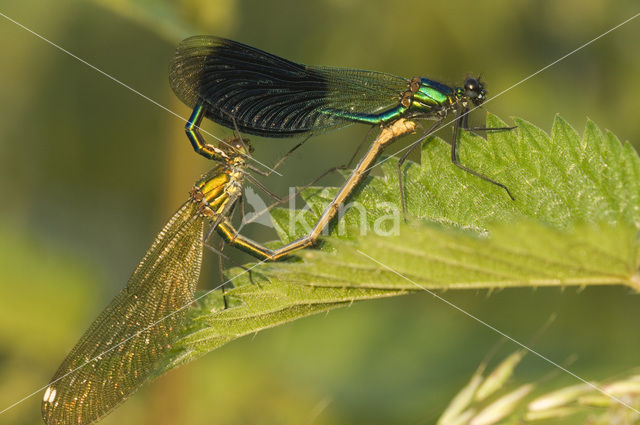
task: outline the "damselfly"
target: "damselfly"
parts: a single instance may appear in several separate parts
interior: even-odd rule
[[[460,128],[468,128],[468,114],[471,108],[479,106],[485,101],[487,92],[479,78],[467,78],[461,87],[452,87],[424,77],[406,78],[380,72],[343,68],[322,67],[299,64],[241,43],[213,36],[195,36],[183,40],[178,47],[169,68],[171,86],[176,95],[186,104],[194,109],[190,124],[204,117],[231,128],[236,123],[239,130],[245,133],[278,138],[317,133],[347,125],[353,122],[386,126],[401,118],[412,119],[427,119],[436,121],[424,136],[415,141],[399,160],[398,170],[403,208],[404,202],[401,167],[412,150],[444,123],[448,115],[455,115],[454,133],[451,145],[451,160],[459,168],[502,188],[514,199],[506,186],[460,163],[457,154],[457,146]],[[189,137],[196,151],[206,156],[205,143],[197,134],[190,133]],[[506,130],[511,128],[475,128],[475,130]],[[369,153],[364,156],[375,160],[374,156]]]
[[[194,185],[189,198],[167,222],[141,260],[126,285],[94,321],[62,363],[45,392],[42,405],[43,418],[47,424],[70,425],[88,424],[102,417],[143,385],[152,375],[159,362],[172,346],[184,321],[187,309],[194,300],[194,292],[200,273],[205,237],[204,229],[207,222],[231,244],[265,260],[274,257],[274,253],[259,244],[236,234],[230,218],[235,207],[241,197],[249,146],[240,138],[228,141],[219,148],[213,148],[217,164]]]

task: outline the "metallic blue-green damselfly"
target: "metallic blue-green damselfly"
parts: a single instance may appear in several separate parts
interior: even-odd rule
[[[343,68],[324,67],[299,64],[241,43],[213,36],[195,36],[182,41],[178,47],[169,67],[171,86],[178,97],[186,104],[194,109],[190,124],[204,116],[230,128],[235,121],[240,131],[261,136],[278,138],[317,133],[355,123],[386,126],[400,119],[427,119],[435,121],[424,136],[415,141],[399,160],[398,174],[402,190],[402,166],[411,151],[421,143],[426,136],[445,124],[447,116],[455,116],[454,133],[451,145],[451,160],[457,167],[502,188],[513,198],[506,186],[460,163],[457,154],[457,145],[460,128],[468,128],[468,114],[470,109],[481,105],[486,99],[486,91],[482,82],[477,78],[466,78],[462,87],[452,87],[424,77],[406,78],[380,72]],[[206,142],[198,135],[188,131],[194,150],[206,156],[202,149]],[[511,128],[477,128],[474,130],[505,130]],[[377,159],[367,154],[371,161],[366,168]],[[404,196],[401,197],[404,210]]]

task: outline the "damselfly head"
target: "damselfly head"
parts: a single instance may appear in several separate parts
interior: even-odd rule
[[[465,79],[463,90],[463,96],[472,101],[475,106],[478,106],[484,102],[486,98],[486,90],[484,89],[484,85],[479,78],[474,78],[470,77]]]

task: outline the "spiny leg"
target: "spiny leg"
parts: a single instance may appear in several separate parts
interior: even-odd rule
[[[515,199],[507,187],[507,186],[461,164],[457,155],[457,146],[459,134],[459,130],[464,120],[463,118],[468,115],[468,111],[466,108],[456,119],[454,124],[453,137],[451,143],[451,160],[454,165],[461,169],[486,181],[504,189],[510,198],[515,201]],[[506,130],[512,128],[496,128],[496,130]]]
[[[278,167],[295,151],[299,148],[313,136],[313,134],[310,134],[292,148],[282,157],[276,163],[272,168],[267,171],[261,170],[251,165],[247,165],[247,168],[254,172],[264,176],[268,176],[275,172]],[[234,129],[238,139],[240,139],[244,143],[238,127],[234,116],[226,111],[221,111],[226,114],[233,123]],[[203,119],[200,116],[199,120]],[[194,113],[195,115],[195,108]]]
[[[278,196],[272,192],[261,183],[252,176],[248,174],[247,173],[246,177],[250,182],[274,200],[279,203],[282,203],[283,199]],[[243,215],[244,217],[244,213],[243,211]]]
[[[244,270],[248,275],[251,284],[255,285],[259,287],[261,286],[255,281],[254,282],[253,276],[254,270],[253,272],[252,268],[248,268],[240,264],[236,264],[235,266],[240,268]],[[235,202],[239,203],[240,207],[240,215],[243,219],[244,218],[245,214],[245,199],[243,195],[240,195],[238,200]],[[233,243],[235,239],[231,241],[232,245]]]
[[[234,240],[226,241],[223,239],[220,240],[220,244],[218,248],[211,246],[208,241],[215,229],[213,226],[205,235],[203,242],[205,247],[217,255],[218,255],[219,273],[221,285],[220,286],[222,292],[225,309],[228,308],[228,300],[226,296],[226,289],[227,283],[231,283],[226,280],[223,272],[224,268],[223,263],[223,259],[230,261],[230,258],[222,252],[225,246],[225,241],[231,245],[234,245]],[[250,283],[259,286],[253,279],[252,270],[240,264],[235,264],[232,266],[242,268],[249,276]]]
[[[225,219],[216,229],[222,238],[236,247],[262,260],[274,261],[286,256],[295,251],[313,245],[317,240],[323,231],[338,214],[343,204],[368,174],[371,166],[382,152],[384,148],[400,136],[414,131],[416,126],[414,121],[401,119],[384,128],[355,167],[334,198],[325,209],[310,232],[294,241],[273,250],[266,247],[239,234],[230,221]]]
[[[203,245],[218,256],[218,269],[220,282],[219,286],[221,290],[223,301],[225,311],[229,306],[228,300],[226,294],[226,290],[227,282],[224,275],[223,270],[224,270],[223,259],[229,260],[229,257],[223,253],[224,247],[225,247],[224,240],[221,239],[217,249],[213,247],[209,244],[209,240],[212,234],[213,229],[219,224],[219,217],[213,224],[211,229],[209,229],[203,238]],[[232,216],[234,211],[235,204],[234,204],[229,214]]]
[[[311,138],[315,134],[310,134],[297,144],[286,153],[273,165],[271,170],[266,172],[255,168],[256,167],[248,166],[251,170],[260,174],[264,176],[268,176],[274,172],[291,154],[299,148]],[[366,142],[369,135],[373,129],[378,126],[374,125],[367,132],[365,136],[356,149],[347,164],[338,167],[334,167],[330,170],[334,171],[349,168],[355,159],[359,151],[364,143]],[[322,173],[322,177],[328,174],[329,172]],[[320,180],[317,178],[315,181]]]
[[[468,121],[470,113],[471,112],[467,109],[469,108],[465,108],[464,113],[457,119],[461,121],[461,124],[464,129],[468,129],[469,128]]]
[[[488,131],[486,132],[495,131],[507,131],[512,130],[517,128],[517,126],[493,127],[469,127],[468,122],[468,118],[471,111],[467,109],[461,114],[462,118],[462,123],[461,127],[465,130],[470,131]]]
[[[223,258],[228,260],[230,258],[223,253],[224,245],[224,241],[221,240],[221,242],[217,248],[210,245],[208,241],[210,234],[209,232],[208,234],[204,236],[203,245],[212,252],[217,255],[219,267],[220,287],[222,294],[223,298],[224,308],[227,309],[228,307],[228,302],[226,296],[226,284],[225,279],[223,273]]]
[[[255,221],[259,217],[261,216],[275,206],[283,203],[288,201],[289,198],[282,198],[278,196],[265,187],[262,183],[257,180],[252,176],[248,174],[244,175],[251,183],[262,191],[268,196],[274,200],[274,203],[270,206],[259,212],[255,213],[253,217],[245,222],[245,211],[244,196],[240,196],[239,202],[240,203],[242,222],[240,226],[236,231],[238,233],[242,230],[245,225]],[[234,236],[230,242],[232,243],[235,241],[236,237]],[[214,231],[213,227],[210,232]]]
[[[365,144],[373,130],[381,127],[378,125],[372,125],[367,132],[363,138],[347,163],[341,167],[335,167],[339,169],[341,168],[344,169],[350,168],[362,146]]]
[[[252,176],[248,174],[246,176],[249,181],[274,200],[274,203],[268,206],[262,211],[255,213],[252,219],[244,223],[237,230],[238,233],[245,224],[249,224],[278,205],[288,202],[293,198],[299,195],[301,192],[310,187],[328,175],[334,172],[345,170],[350,168],[359,151],[371,132],[377,126],[372,126],[358,146],[347,163],[343,165],[330,168],[303,186],[298,188],[296,192],[284,198],[281,198],[274,194]],[[301,142],[284,155],[273,167],[274,169],[281,165],[288,156],[312,136],[308,136]],[[249,165],[250,170],[257,172],[262,175],[268,175],[272,173],[268,172],[262,172]],[[244,218],[244,211],[242,215]]]
[[[347,164],[330,168],[303,186],[299,187],[295,193],[291,194],[285,198],[281,198],[271,192],[263,185],[250,175],[246,176],[253,184],[264,192],[269,196],[274,199],[274,203],[268,206],[262,211],[255,213],[252,219],[243,224],[237,231],[239,233],[243,226],[252,222],[278,205],[288,202],[300,194],[306,189],[312,186],[323,178],[332,173],[344,170],[349,169],[358,152],[375,126],[372,126],[354,152]],[[283,162],[282,158],[276,163],[275,167]],[[303,142],[301,142],[298,146],[308,139],[307,137]],[[286,157],[289,154],[285,154]]]
[[[334,167],[327,170],[303,186],[299,187],[293,194],[289,194],[286,198],[277,198],[274,203],[271,204],[261,211],[257,212],[250,220],[243,224],[243,226],[252,222],[262,215],[268,212],[272,209],[278,205],[283,204],[300,195],[303,191],[312,186],[320,180],[330,174],[341,170],[345,169],[344,165],[339,167]],[[242,229],[239,227],[238,232]]]
[[[461,127],[465,130],[470,131],[484,131],[489,132],[494,131],[498,132],[499,131],[508,131],[513,130],[517,128],[517,126],[510,126],[508,127],[467,127],[469,128]]]
[[[248,167],[253,171],[265,177],[271,175],[290,155],[299,148],[311,138],[314,134],[309,134],[311,135],[306,136],[302,141],[297,144],[286,153],[272,166],[271,170],[267,171],[263,171],[251,166]]]
[[[221,239],[219,245],[219,252],[218,261],[219,267],[220,287],[223,299],[224,309],[226,310],[229,306],[226,294],[226,282],[225,277],[223,271],[223,264],[222,257],[223,259],[222,251],[224,248],[224,240]]]
[[[430,127],[425,133],[409,146],[407,150],[401,157],[398,162],[397,168],[399,188],[400,192],[401,206],[405,223],[406,221],[406,202],[404,192],[403,180],[402,171],[402,166],[409,156],[414,149],[421,145],[421,143],[435,131],[443,122],[443,118],[441,118]]]
[[[265,190],[267,194],[275,198],[275,202],[266,207],[261,211],[254,213],[253,217],[245,222],[242,223],[239,228],[235,230],[231,240],[227,242],[233,244],[239,236],[241,231],[245,225],[249,224],[257,220],[261,216],[267,213],[278,205],[288,202],[299,195],[306,189],[310,187],[329,174],[343,169],[343,167],[334,167],[327,170],[303,186],[298,188],[294,193],[284,198],[277,197],[270,192],[266,190],[262,184],[260,184],[248,175],[247,177],[262,190]],[[242,215],[244,218],[244,211],[242,211]]]

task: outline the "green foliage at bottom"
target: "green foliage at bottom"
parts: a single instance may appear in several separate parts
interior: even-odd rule
[[[396,159],[383,159],[383,176],[371,177],[350,200],[350,205],[320,248],[301,251],[296,261],[247,265],[250,270],[233,269],[227,275],[236,287],[227,293],[232,307],[224,310],[220,292],[205,293],[192,313],[180,339],[158,370],[158,374],[203,355],[233,339],[303,317],[348,305],[357,301],[427,290],[553,286],[624,285],[640,290],[638,235],[640,219],[640,159],[628,143],[621,144],[611,132],[603,133],[589,120],[582,138],[561,117],[556,119],[550,136],[524,120],[516,120],[517,130],[490,133],[486,139],[464,132],[459,153],[462,163],[507,185],[517,200],[511,201],[502,189],[455,168],[448,160],[448,145],[440,139],[430,139],[423,145],[421,164],[410,163],[404,168],[409,224],[403,224],[396,173]],[[336,190],[312,188],[303,193],[309,207],[301,211],[277,210],[272,215],[284,242],[304,235],[304,220],[312,224]],[[487,126],[498,127],[507,125],[492,115],[487,118]]]

